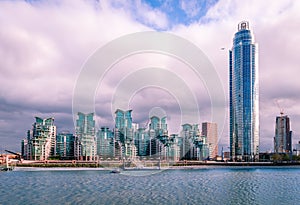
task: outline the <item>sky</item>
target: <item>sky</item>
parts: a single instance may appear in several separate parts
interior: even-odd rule
[[[2,0],[0,6],[0,153],[5,149],[20,151],[21,140],[26,137],[27,130],[31,129],[35,116],[54,117],[58,132],[66,130],[74,132],[72,105],[75,85],[84,66],[95,52],[112,41],[128,34],[145,31],[154,31],[170,33],[188,40],[202,50],[212,64],[217,73],[228,102],[228,51],[232,46],[232,40],[237,28],[238,23],[244,20],[248,21],[259,49],[260,117],[260,151],[273,150],[273,139],[275,131],[275,119],[281,110],[290,117],[294,144],[300,140],[300,83],[299,79],[300,27],[300,1],[278,0],[255,1],[215,0],[208,1],[180,0],[171,1],[165,0],[112,0],[58,0],[48,1],[44,0],[10,1]],[[111,105],[112,96],[120,89],[121,81],[130,79],[130,73],[137,68],[156,66],[175,72],[188,84],[199,104],[200,121],[191,123],[199,123],[211,120],[212,106],[204,81],[198,81],[183,63],[169,56],[155,53],[142,53],[125,58],[114,65],[99,83],[95,97],[95,110],[97,123],[101,126],[114,127]],[[181,113],[176,94],[160,87],[140,87],[131,97],[128,108],[132,109],[133,122],[139,123],[141,127],[146,126],[150,113],[157,108],[167,114],[170,133],[180,133],[180,117]],[[228,120],[227,114],[224,125],[219,127],[219,144],[226,149],[229,145]],[[228,104],[224,108],[228,114]]]

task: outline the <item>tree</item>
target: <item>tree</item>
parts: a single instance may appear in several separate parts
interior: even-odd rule
[[[281,161],[282,161],[282,156],[279,154],[277,153],[273,155],[273,160],[274,162]]]

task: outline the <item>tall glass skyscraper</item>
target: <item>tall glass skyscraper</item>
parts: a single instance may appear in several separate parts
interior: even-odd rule
[[[258,71],[258,55],[257,46],[254,42],[254,38],[249,28],[249,23],[245,21],[238,24],[238,32],[235,33],[232,50],[229,51],[229,68],[230,80],[229,85],[230,93],[230,152],[232,160],[240,160],[251,161],[258,159],[259,151],[259,94]]]

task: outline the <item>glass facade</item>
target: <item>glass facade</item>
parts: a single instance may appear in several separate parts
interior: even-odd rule
[[[98,156],[99,156],[104,159],[107,158],[112,157],[113,155],[113,132],[107,127],[101,127],[101,128],[97,133],[97,152]]]
[[[124,158],[122,157],[129,158],[135,158],[137,152],[135,144],[134,133],[136,127],[133,127],[132,118],[131,114],[133,110],[122,111],[124,110],[117,109],[115,112],[115,123],[113,149],[114,157],[119,157]]]
[[[207,141],[206,136],[201,136],[201,133],[199,129],[198,124],[190,125],[192,124],[183,124],[182,126],[182,130],[179,138],[178,143],[180,147],[180,159],[183,160],[205,160],[209,157],[209,153]]]
[[[136,147],[137,147],[139,157],[140,156],[147,156],[147,149],[149,141],[149,135],[147,131],[146,132],[146,128],[139,128],[136,133],[135,136],[136,134],[135,143]]]
[[[279,154],[288,153],[292,153],[292,131],[290,131],[290,120],[288,116],[284,116],[282,115],[276,117],[276,118],[275,137],[274,138],[274,149],[275,153]]]
[[[167,120],[166,116],[161,118],[160,118],[156,116],[152,116],[150,119],[149,130],[153,130],[155,131],[155,135],[157,135],[154,137],[165,135],[167,135],[168,132],[167,127]]]
[[[120,129],[125,128],[125,127],[130,129],[131,127],[132,129],[132,119],[131,114],[132,110],[122,111],[124,110],[117,109],[115,112],[115,128]]]
[[[59,133],[56,137],[56,152],[60,159],[74,159],[74,151],[75,137],[72,133],[66,132],[61,132],[63,133]]]
[[[28,130],[27,135],[27,139],[23,140],[22,147],[22,154],[24,158],[24,159],[33,160],[46,160],[50,157],[51,157],[55,156],[56,152],[56,127],[54,124],[54,118],[50,118],[44,119],[37,117],[35,117],[36,121],[35,121],[31,130]]]
[[[96,155],[96,145],[95,126],[94,113],[85,114],[80,112],[78,112],[78,118],[76,121],[76,136],[78,139],[78,143],[76,146],[75,155],[80,159],[88,160],[92,160],[95,159]]]
[[[238,26],[238,31],[234,37],[232,50],[229,51],[229,71],[230,79],[229,77],[230,113],[230,151],[232,160],[237,160],[252,161],[258,158],[259,152],[259,107],[258,73],[258,62],[257,64],[258,57],[257,46],[254,42],[252,34],[249,28],[249,22],[241,22]]]

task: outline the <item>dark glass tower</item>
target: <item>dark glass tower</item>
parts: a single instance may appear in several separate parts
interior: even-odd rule
[[[253,161],[258,158],[259,152],[259,102],[258,67],[257,46],[254,42],[253,36],[249,28],[249,23],[244,21],[238,24],[238,31],[234,37],[232,50],[229,51],[229,68],[230,80],[229,84],[230,92],[230,152],[232,160],[238,160]]]
[[[283,113],[281,113],[281,116],[277,116],[276,119],[275,135],[274,140],[274,149],[275,153],[279,154],[283,154],[283,153],[287,154],[291,154],[292,152],[292,132],[290,129],[290,120],[288,116],[283,116]]]

